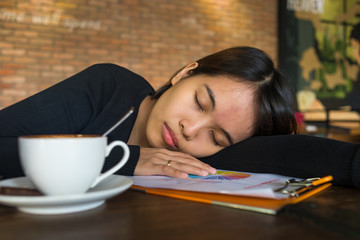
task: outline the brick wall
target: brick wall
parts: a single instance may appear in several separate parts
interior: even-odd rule
[[[105,62],[116,63],[136,72],[148,79],[156,88],[168,80],[172,73],[184,65],[206,55],[225,48],[241,45],[249,45],[263,49],[276,60],[277,56],[277,0],[119,0],[6,0],[0,2],[0,109],[48,87],[94,63]]]

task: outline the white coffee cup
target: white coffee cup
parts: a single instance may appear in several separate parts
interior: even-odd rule
[[[107,137],[96,135],[37,135],[35,136],[21,136],[18,141],[19,145],[19,152],[21,164],[25,174],[40,191],[47,195],[57,195],[80,194],[84,193],[90,188],[94,186],[123,167],[128,160],[129,156],[129,148],[123,141],[115,141],[107,145]],[[105,159],[116,145],[123,148],[123,155],[117,164],[107,171],[101,174]]]

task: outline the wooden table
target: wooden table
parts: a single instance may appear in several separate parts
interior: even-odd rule
[[[105,205],[95,209],[74,214],[58,215],[34,215],[18,212],[15,208],[7,207],[0,205],[0,239],[50,239],[54,240],[77,239],[179,239],[183,240],[194,239],[214,239],[218,240],[229,239],[354,239],[360,239],[360,190],[338,187],[331,188],[301,203],[288,207],[277,216],[273,216],[176,199],[152,195],[129,190],[107,201]]]

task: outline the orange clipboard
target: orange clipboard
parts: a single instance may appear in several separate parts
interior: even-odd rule
[[[278,214],[284,206],[291,204],[295,204],[316,194],[328,188],[332,185],[329,181],[333,180],[331,176],[329,176],[322,178],[318,178],[306,179],[302,181],[291,183],[291,179],[286,183],[286,187],[294,184],[300,186],[295,190],[293,190],[289,193],[287,198],[277,199],[273,199],[226,194],[213,193],[189,191],[177,190],[158,188],[150,188],[133,185],[130,189],[134,190],[157,195],[204,203],[220,206],[244,210],[273,215]],[[282,188],[281,191],[287,191]]]

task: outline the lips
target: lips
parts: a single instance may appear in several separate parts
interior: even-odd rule
[[[163,138],[166,144],[170,147],[174,149],[177,149],[178,147],[178,140],[175,134],[169,126],[165,123],[164,123],[162,128],[162,132]]]

